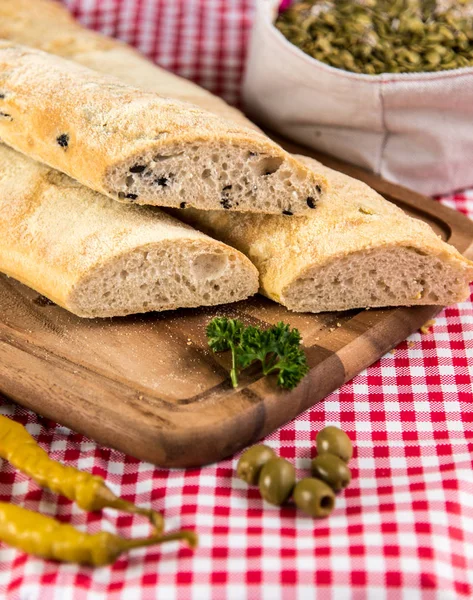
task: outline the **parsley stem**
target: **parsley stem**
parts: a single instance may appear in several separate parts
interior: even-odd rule
[[[269,374],[275,370],[277,370],[279,367],[277,363],[269,367],[262,371],[265,376]]]
[[[263,358],[262,363],[262,370],[264,375],[268,374],[276,368],[277,368],[278,361],[278,357],[273,355],[268,359],[267,363]]]
[[[233,344],[230,344],[230,346],[232,357],[232,368],[230,372],[231,381],[232,381],[233,388],[237,388],[238,386],[238,382],[236,364],[236,353],[235,348]]]

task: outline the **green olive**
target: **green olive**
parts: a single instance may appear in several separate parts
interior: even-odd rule
[[[268,502],[275,505],[282,505],[290,496],[295,484],[295,467],[288,461],[279,457],[275,457],[266,462],[261,471],[259,479],[259,488],[262,498]]]
[[[293,495],[293,499],[297,507],[310,516],[320,518],[328,516],[334,508],[335,504],[335,496],[333,490],[321,480],[310,478],[305,478],[298,482],[294,489]]]
[[[316,439],[317,450],[319,455],[327,453],[334,454],[346,462],[350,460],[353,454],[353,447],[350,439],[346,433],[340,429],[334,426],[327,426],[317,434]]]
[[[328,485],[336,492],[338,492],[345,488],[351,481],[351,472],[344,461],[337,456],[327,453],[317,456],[311,463],[311,470],[312,476],[323,481]]]
[[[270,447],[261,444],[248,448],[241,456],[238,462],[237,469],[237,476],[244,481],[251,485],[255,485],[258,484],[259,476],[262,468],[266,462],[275,456],[274,452]]]

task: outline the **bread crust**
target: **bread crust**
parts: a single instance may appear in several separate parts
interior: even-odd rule
[[[304,196],[310,195],[318,200],[327,186],[325,179],[308,169],[262,133],[226,120],[197,106],[134,87],[65,59],[7,41],[0,41],[0,136],[4,142],[24,154],[66,173],[83,184],[112,198],[135,203],[180,207],[182,196],[171,191],[174,184],[161,186],[156,183],[159,179],[151,179],[138,195],[126,192],[125,179],[128,171],[141,163],[144,156],[158,162],[157,171],[161,169],[160,161],[181,155],[189,170],[193,153],[216,152],[223,146],[236,160],[245,154],[247,162],[243,166],[253,173],[254,156],[277,161],[277,169],[290,173],[299,188],[290,189],[282,185],[279,190],[283,197],[263,205],[259,203],[264,186],[269,186],[264,172],[255,176],[260,185],[246,184],[253,200],[247,204],[231,203],[228,210],[281,213],[285,206],[294,213],[310,211]],[[218,178],[200,196],[192,197],[195,185],[188,185],[187,203],[202,209],[220,208],[221,198]],[[235,176],[228,174],[227,184],[241,184],[238,172]],[[113,179],[114,173],[120,173],[121,187]]]
[[[204,212],[191,209],[178,212],[180,218],[243,252],[258,268],[260,275],[260,292],[283,305],[287,305],[286,294],[297,281],[305,278],[309,271],[328,266],[337,260],[382,248],[406,247],[437,257],[450,264],[457,270],[463,284],[462,293],[451,301],[463,301],[469,293],[468,284],[473,278],[473,263],[465,258],[452,246],[442,241],[426,223],[408,216],[403,210],[386,200],[364,183],[329,168],[311,158],[300,156],[299,159],[326,176],[331,186],[330,200],[319,207],[317,218],[309,217],[289,219],[276,215],[243,215],[238,218],[234,215],[217,211]],[[429,304],[424,298],[413,298],[411,304]]]
[[[257,271],[248,259],[233,249],[199,232],[156,209],[119,204],[79,184],[64,174],[34,162],[0,143],[0,270],[31,287],[63,307],[80,316],[114,316],[138,312],[130,304],[126,310],[112,310],[105,299],[102,307],[89,310],[77,302],[78,293],[89,278],[102,271],[106,275],[118,261],[138,250],[144,252],[158,250],[165,253],[170,247],[189,261],[200,253],[218,253],[232,258],[232,264],[238,264],[249,285],[241,286],[242,293],[233,296],[223,290],[224,302],[242,299],[257,291]],[[150,304],[147,310],[165,310],[186,306],[197,306],[207,303],[196,293],[195,298],[182,303],[174,302]]]
[[[307,166],[315,168],[329,179],[332,187],[332,198],[317,209],[317,219],[309,217],[289,218],[273,215],[238,215],[220,211],[205,212],[192,210],[176,211],[179,217],[238,248],[252,260],[260,272],[260,289],[266,296],[284,304],[287,291],[311,270],[328,265],[347,256],[361,254],[380,248],[408,246],[439,257],[456,268],[463,285],[463,292],[455,300],[462,300],[468,293],[468,283],[473,277],[472,263],[459,254],[456,249],[440,240],[428,225],[408,216],[399,208],[388,202],[363,183],[329,169],[313,160],[301,157]],[[249,127],[255,127],[238,111],[194,84],[155,66],[131,48],[117,41],[88,30],[73,20],[64,8],[47,0],[4,0],[0,5],[0,36],[31,45],[68,57],[99,71],[112,74],[144,89],[153,90],[166,90],[166,95],[187,100]],[[426,303],[424,299],[412,298],[412,304]]]

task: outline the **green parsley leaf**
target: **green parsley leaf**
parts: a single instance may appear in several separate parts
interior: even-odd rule
[[[245,327],[241,321],[233,319],[221,318],[215,318],[207,325],[207,334],[209,346],[216,352],[231,350],[232,354],[232,368],[230,373],[233,387],[238,387],[238,370],[247,368],[256,361],[261,363],[263,374],[267,375],[273,372],[278,372],[277,383],[280,387],[287,389],[294,389],[309,370],[305,355],[300,346],[301,338],[298,329],[290,329],[288,324],[281,322],[266,330],[251,326]]]
[[[236,347],[240,342],[244,327],[243,323],[237,319],[220,318],[216,317],[208,325],[206,331],[210,348],[215,352],[219,352],[227,350],[231,350],[232,354],[232,368],[230,372],[233,387],[236,388],[238,384],[237,373],[237,354]]]

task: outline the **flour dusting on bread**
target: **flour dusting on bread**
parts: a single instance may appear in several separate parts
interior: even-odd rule
[[[24,283],[75,314],[84,317],[118,316],[149,311],[221,304],[243,299],[257,292],[258,272],[248,259],[236,250],[206,236],[157,209],[120,204],[79,184],[67,176],[27,158],[0,143],[0,270]]]
[[[0,41],[0,88],[3,96],[0,100],[0,137],[7,144],[28,156],[66,173],[83,184],[121,202],[177,207],[182,203],[205,210],[219,209],[242,212],[257,212],[290,215],[313,212],[328,187],[325,178],[312,171],[259,131],[228,121],[195,105],[127,85],[118,80],[56,56],[5,41]]]

